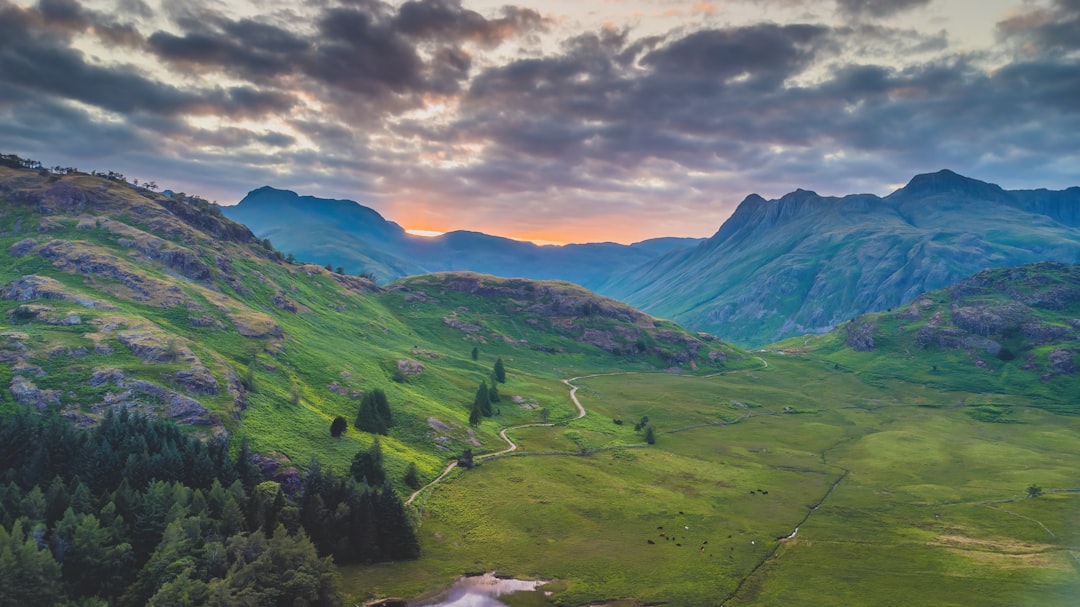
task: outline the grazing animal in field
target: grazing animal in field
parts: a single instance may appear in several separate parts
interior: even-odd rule
[[[680,543],[676,543],[677,548],[678,547],[680,547],[683,545]]]
[[[650,539],[646,541],[649,544],[653,545],[656,543],[652,540]]]

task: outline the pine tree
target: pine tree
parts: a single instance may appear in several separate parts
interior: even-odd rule
[[[474,406],[479,408],[482,415],[486,417],[491,417],[493,413],[492,411],[489,392],[486,382],[482,380],[478,388],[474,402]]]
[[[405,485],[413,489],[418,489],[421,485],[416,464],[414,462],[410,462],[403,477],[403,481]]]
[[[646,443],[651,445],[656,443],[656,439],[655,426],[650,423],[645,428],[645,439]]]
[[[49,607],[55,605],[66,604],[61,577],[61,568],[48,549],[40,546],[34,536],[34,530],[24,531],[24,522],[18,519],[14,524],[10,534],[0,524],[0,592],[3,596],[4,604]]]
[[[364,482],[373,487],[381,486],[387,480],[383,460],[383,455],[380,442],[377,437],[369,449],[359,451],[353,458],[350,470],[351,475],[357,482]]]
[[[495,381],[493,381],[489,390],[489,403],[495,403],[500,402],[500,397],[498,391],[497,385]]]
[[[496,361],[494,365],[493,371],[495,378],[498,383],[506,383],[506,374],[504,365],[502,360],[500,356]]]
[[[374,389],[364,395],[362,399],[354,427],[362,431],[377,434],[387,434],[389,428],[394,425],[390,408],[385,392],[380,389]]]
[[[471,357],[473,361],[477,361],[478,359],[479,354],[478,347],[474,346],[472,349],[471,353]]]

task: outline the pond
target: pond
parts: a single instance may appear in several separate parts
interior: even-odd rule
[[[497,578],[493,573],[486,573],[482,575],[459,578],[449,589],[428,601],[417,603],[417,607],[507,607],[497,597],[515,592],[526,591],[532,591],[547,581],[533,581]]]

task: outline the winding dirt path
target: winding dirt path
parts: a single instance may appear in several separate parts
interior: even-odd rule
[[[482,461],[502,456],[517,451],[518,445],[506,434],[512,430],[533,427],[551,427],[585,418],[587,411],[577,398],[576,393],[579,387],[572,383],[578,380],[599,377],[639,374],[662,374],[667,372],[661,371],[654,372],[640,371],[625,371],[621,372],[591,374],[560,380],[570,388],[569,396],[579,412],[575,417],[557,422],[532,423],[506,427],[499,431],[498,436],[508,445],[505,449],[495,452],[475,456],[473,461]],[[423,493],[445,479],[457,466],[457,462],[453,461],[447,465],[440,475],[426,485],[413,492],[405,502],[406,506],[410,505]],[[721,371],[716,373],[704,375],[687,375],[684,377],[694,377],[703,379],[736,373],[750,371],[754,369],[743,369],[734,371]],[[755,356],[762,364],[762,369],[768,368],[769,364],[765,359],[759,356]]]
[[[506,427],[499,431],[498,436],[507,444],[507,448],[500,451],[481,455],[474,457],[474,461],[482,461],[507,454],[518,450],[518,445],[507,435],[508,431],[532,427],[552,427],[558,424],[583,418],[588,413],[576,396],[577,386],[572,385],[573,381],[589,377],[595,377],[596,375],[576,377],[562,380],[563,383],[570,387],[569,396],[579,412],[576,417],[560,422],[532,423]],[[405,503],[406,506],[411,505],[420,494],[440,482],[449,475],[452,470],[457,467],[457,462],[453,461],[443,470],[441,474],[429,483],[412,493]]]

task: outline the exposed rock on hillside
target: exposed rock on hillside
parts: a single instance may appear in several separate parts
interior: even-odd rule
[[[845,346],[862,353],[873,349],[875,337],[888,337],[893,346],[911,351],[936,349],[965,351],[977,366],[987,366],[985,356],[1002,361],[1023,360],[1023,369],[1032,371],[1043,370],[1050,374],[1069,374],[1077,371],[1073,356],[1080,351],[1080,324],[1073,316],[1080,311],[1080,266],[1044,262],[1015,267],[986,270],[964,280],[949,288],[922,295],[897,312],[873,314],[860,317],[842,326]]]
[[[12,281],[3,287],[0,298],[15,301],[28,301],[41,299],[66,301],[76,303],[83,307],[110,310],[116,310],[116,307],[75,293],[68,289],[58,281],[52,278],[34,275],[27,275]]]
[[[724,344],[685,331],[669,323],[665,324],[624,304],[595,294],[570,283],[495,277],[470,273],[443,273],[404,279],[387,287],[390,293],[400,297],[403,304],[413,307],[431,306],[457,300],[461,294],[467,294],[480,305],[460,307],[442,319],[444,324],[464,332],[469,340],[497,339],[513,345],[551,353],[567,352],[569,343],[585,344],[613,354],[629,356],[656,356],[669,365],[705,364],[722,366],[734,350],[726,353]],[[507,333],[506,329],[490,330],[484,321],[490,318],[513,318],[522,324],[518,333]],[[561,337],[572,341],[547,340],[544,335]]]
[[[50,406],[59,406],[61,401],[61,391],[53,389],[42,390],[37,387],[34,382],[21,375],[13,375],[10,386],[10,392],[15,401],[23,405],[34,407],[39,410],[43,410]]]
[[[127,378],[121,370],[112,368],[95,370],[88,383],[93,388],[112,384],[119,390],[115,392],[109,391],[102,401],[93,405],[90,409],[97,414],[103,414],[105,410],[121,408],[155,416],[161,415],[184,425],[209,426],[221,424],[202,403],[194,399],[145,380]]]

